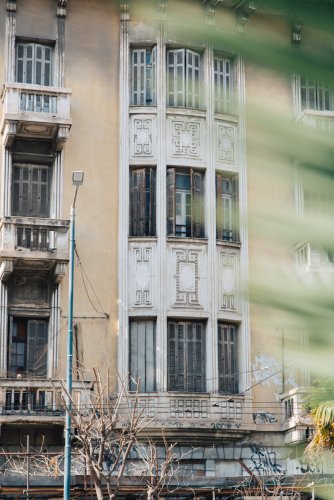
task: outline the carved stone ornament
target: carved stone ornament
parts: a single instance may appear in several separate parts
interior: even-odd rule
[[[134,305],[137,306],[143,307],[152,305],[152,248],[150,247],[141,246],[139,247],[133,248],[134,256],[134,280],[131,280],[134,287],[134,297],[135,295]]]
[[[175,276],[176,292],[176,298],[175,305],[190,306],[200,306],[199,295],[199,252],[196,250],[191,250],[185,249],[183,250],[175,250],[176,260],[176,272]]]
[[[199,120],[178,117],[178,118],[169,118],[170,140],[171,148],[170,155],[174,157],[178,157],[194,159],[198,160],[202,159],[202,143],[204,139],[202,136],[202,129],[201,124],[203,123]]]
[[[220,262],[219,287],[220,291],[219,296],[219,310],[237,311],[237,295],[236,288],[237,276],[236,278],[237,270],[237,256],[235,252],[222,251],[220,254]]]
[[[235,164],[235,127],[228,124],[217,123],[217,160],[224,163],[231,164]]]
[[[151,117],[133,117],[131,123],[131,128],[132,130],[130,146],[131,150],[131,156],[135,158],[140,157],[151,157],[155,156],[155,141],[153,138],[153,131],[154,127],[155,119]]]

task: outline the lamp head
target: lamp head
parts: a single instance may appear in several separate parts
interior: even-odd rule
[[[84,172],[82,171],[73,171],[72,174],[72,184],[77,187],[83,184],[84,176]]]

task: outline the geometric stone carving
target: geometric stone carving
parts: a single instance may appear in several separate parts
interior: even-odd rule
[[[207,401],[200,399],[193,399],[189,398],[183,399],[170,399],[170,414],[171,418],[207,418]]]
[[[227,124],[217,123],[217,160],[229,164],[235,164],[235,127]]]
[[[136,158],[141,157],[146,158],[155,156],[155,140],[153,140],[153,130],[155,130],[155,118],[151,116],[141,117],[136,116],[131,118],[131,133],[130,138],[131,156]]]
[[[242,420],[242,406],[240,402],[232,401],[225,401],[221,403],[221,419],[223,420],[227,419],[228,420]]]
[[[201,160],[203,156],[202,151],[202,146],[204,143],[204,138],[202,128],[203,120],[193,119],[195,118],[175,117],[169,117],[169,131],[170,139],[168,142],[171,148],[170,152],[170,156],[175,157],[192,159],[197,160]]]
[[[230,251],[220,251],[219,254],[220,269],[219,278],[219,310],[236,311],[237,309],[237,285],[236,287],[237,279],[237,256],[236,252]]]
[[[134,257],[134,287],[135,285],[134,294],[135,299],[133,305],[142,307],[148,306],[152,306],[152,247],[139,246],[134,248],[133,247]],[[130,277],[130,283],[133,283],[132,277]]]
[[[174,249],[176,260],[176,272],[175,276],[176,280],[176,298],[175,305],[190,306],[199,306],[199,251],[190,249]]]

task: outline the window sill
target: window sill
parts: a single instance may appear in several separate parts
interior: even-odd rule
[[[183,237],[171,236],[167,236],[167,242],[189,243],[206,244],[208,243],[208,238],[201,238]]]
[[[216,240],[217,247],[218,246],[226,247],[240,248],[241,246],[241,242],[236,242],[220,240]]]
[[[238,116],[233,114],[228,114],[221,112],[219,112],[215,111],[215,119],[216,119],[233,122],[238,123]]]
[[[156,237],[158,236],[128,236],[129,243],[130,242],[134,241],[136,242],[141,241],[146,242],[150,241],[152,242],[156,242],[158,238]]]
[[[129,113],[132,114],[156,114],[157,112],[157,106],[156,104],[154,105],[145,105],[147,106],[141,105],[130,105],[129,108]]]
[[[178,106],[172,107],[168,106],[166,110],[167,115],[168,114],[180,114],[194,116],[205,117],[206,115],[206,110],[204,109],[181,107],[176,107]]]

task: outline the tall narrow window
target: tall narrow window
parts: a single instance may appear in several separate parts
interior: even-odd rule
[[[205,381],[205,344],[204,325],[202,322],[182,321],[168,321],[168,390],[182,391],[186,392],[199,391],[205,391],[206,384]]]
[[[12,193],[12,215],[47,217],[49,216],[49,167],[45,165],[25,164],[13,164],[13,170]]]
[[[131,50],[131,104],[144,106],[156,104],[156,47],[151,49],[143,48],[135,48]]]
[[[200,108],[200,84],[201,62],[201,55],[191,50],[182,48],[182,49],[167,50],[167,102],[168,106],[175,106],[196,108]]]
[[[8,377],[16,377],[17,375],[34,376],[46,376],[47,372],[47,321],[39,319],[31,319],[10,317],[8,361]]]
[[[219,391],[225,393],[238,394],[238,372],[237,349],[237,329],[236,325],[228,323],[218,323],[218,362],[219,384]]]
[[[156,390],[155,375],[155,322],[151,320],[135,320],[130,322],[130,372],[131,376],[130,385],[130,390],[136,390],[138,382],[140,378],[140,392],[152,392]]]
[[[130,226],[130,236],[155,236],[156,232],[156,193],[155,184],[156,182],[155,169],[146,167],[148,168],[131,169],[130,174]]]
[[[334,110],[334,105],[333,92],[326,83],[303,77],[300,77],[300,90],[301,104],[302,110],[306,109],[310,109],[320,111],[330,111]]]
[[[177,171],[179,169],[169,168],[167,172],[167,234],[179,237],[187,237],[202,238],[204,235],[204,174],[191,169]]]
[[[238,200],[238,180],[237,176],[229,177],[223,174],[217,173],[216,176],[216,195],[217,239],[220,240],[234,242],[239,241],[239,234],[238,227],[239,229]]]
[[[16,81],[20,83],[43,85],[48,86],[52,85],[52,49],[50,46],[36,43],[17,43],[16,48]]]
[[[232,65],[230,59],[226,58],[214,57],[214,83],[215,111],[221,113],[225,113],[229,114],[233,113],[233,82]]]

